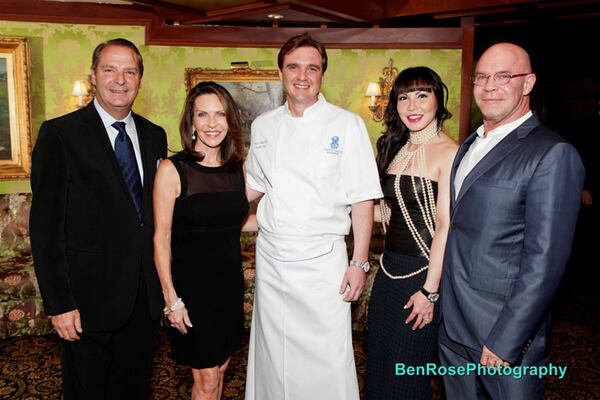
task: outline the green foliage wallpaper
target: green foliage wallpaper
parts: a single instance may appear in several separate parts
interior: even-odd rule
[[[180,149],[177,127],[185,96],[184,69],[190,67],[228,69],[231,61],[247,61],[254,69],[277,69],[276,58],[278,49],[169,46],[144,46],[144,28],[140,26],[121,26],[0,21],[0,35],[9,36],[28,37],[30,45],[32,103],[32,124],[35,138],[40,125],[43,121],[75,110],[76,100],[70,95],[74,80],[87,78],[93,50],[98,43],[117,37],[123,37],[137,44],[144,59],[145,70],[141,88],[134,106],[135,111],[165,128],[168,134],[169,148],[175,151]],[[322,90],[328,101],[359,114],[365,120],[373,144],[384,129],[382,124],[373,122],[369,115],[368,100],[364,95],[368,82],[378,80],[391,57],[399,70],[411,66],[426,65],[437,71],[448,86],[450,94],[449,108],[454,116],[446,125],[446,131],[456,138],[458,134],[461,54],[461,49],[420,49],[416,50],[372,49],[328,49],[329,64]],[[0,193],[30,192],[29,181],[0,182]]]

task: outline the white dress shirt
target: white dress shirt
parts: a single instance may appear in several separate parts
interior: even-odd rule
[[[111,116],[108,112],[106,112],[95,98],[93,103],[97,111],[101,118],[113,149],[114,150],[116,138],[119,133],[117,129],[112,126],[113,123],[117,121],[123,121],[126,125],[126,131],[132,142],[142,184],[143,186],[143,168],[140,149],[139,141],[134,120],[130,111],[126,117],[122,120],[117,120]]]
[[[518,119],[509,123],[500,126],[490,131],[484,137],[485,131],[483,124],[476,130],[477,136],[462,159],[459,165],[454,179],[455,199],[457,198],[463,183],[466,177],[481,160],[500,142],[511,132],[532,116],[532,112],[530,111]]]

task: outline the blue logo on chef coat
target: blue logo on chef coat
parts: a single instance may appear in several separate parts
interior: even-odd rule
[[[332,136],[330,144],[330,148],[333,149],[338,149],[339,145],[339,136]]]
[[[335,135],[330,138],[329,147],[324,149],[328,154],[333,154],[337,155],[341,153],[341,150],[339,150],[340,144],[340,140],[339,136]]]

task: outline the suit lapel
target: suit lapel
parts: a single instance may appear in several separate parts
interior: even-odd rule
[[[92,102],[86,108],[83,117],[83,125],[86,132],[89,132],[90,140],[94,141],[92,149],[95,149],[94,154],[98,162],[101,166],[103,170],[112,171],[112,176],[117,176],[124,186],[125,190],[126,188],[125,182],[122,178],[121,172],[114,154],[114,150],[102,121]]]
[[[89,132],[90,140],[93,141],[91,149],[96,149],[92,152],[95,156],[98,163],[102,171],[107,171],[107,176],[113,178],[115,183],[126,194],[133,212],[137,215],[137,211],[132,198],[117,161],[113,148],[101,118],[92,102],[84,110],[82,124],[85,132]]]
[[[520,145],[520,140],[527,136],[535,127],[539,125],[539,121],[537,117],[533,115],[504,138],[483,157],[468,174],[465,178],[453,207],[456,207],[465,194],[477,179],[507,156],[513,152],[516,147]],[[458,167],[460,160],[455,164],[454,168]],[[465,150],[461,157],[464,156]],[[455,169],[452,173],[455,174]]]
[[[453,207],[456,198],[455,187],[454,182],[458,167],[461,161],[466,153],[473,142],[477,137],[477,133],[475,132],[470,135],[463,143],[460,147],[455,158],[452,166],[451,175],[451,183],[450,187],[451,191],[451,207]]]
[[[142,216],[144,211],[151,203],[152,193],[149,191],[152,186],[152,180],[154,176],[154,171],[151,169],[157,167],[151,163],[154,157],[152,153],[152,144],[144,123],[142,119],[137,114],[132,113],[136,127],[140,149],[140,153],[142,160],[142,167],[144,172],[142,204]]]

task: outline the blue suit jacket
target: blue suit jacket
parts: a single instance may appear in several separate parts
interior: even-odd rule
[[[580,157],[574,148],[558,135],[541,124],[535,114],[509,134],[480,161],[466,177],[457,198],[454,191],[454,181],[457,167],[476,137],[475,133],[468,137],[459,150],[453,164],[451,180],[451,223],[447,240],[441,289],[442,314],[448,336],[454,341],[481,352],[483,344],[504,360],[514,364],[526,360],[539,360],[546,356],[550,321],[549,308],[568,260],[581,198],[584,170]]]

